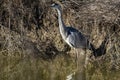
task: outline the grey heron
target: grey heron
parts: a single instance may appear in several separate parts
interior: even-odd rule
[[[77,48],[88,49],[94,52],[95,50],[94,46],[91,44],[85,36],[84,34],[83,34],[78,30],[72,27],[66,26],[63,21],[62,17],[62,13],[61,6],[59,4],[55,3],[54,3],[50,6],[55,9],[56,9],[58,13],[58,17],[59,27],[60,33],[64,41],[71,47],[76,49]]]

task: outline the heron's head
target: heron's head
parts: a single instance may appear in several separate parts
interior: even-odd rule
[[[55,3],[54,2],[51,6],[51,7],[56,9],[60,9],[61,7],[59,4]]]

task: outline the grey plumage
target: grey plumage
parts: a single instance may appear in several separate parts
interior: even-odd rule
[[[79,31],[76,29],[72,27],[67,27],[64,23],[62,17],[62,15],[61,6],[58,4],[55,3],[50,6],[54,8],[57,10],[58,14],[58,19],[59,25],[60,33],[62,37],[68,45],[74,48],[84,48],[92,50],[94,52],[95,49],[91,43],[89,43],[89,42],[85,36]]]

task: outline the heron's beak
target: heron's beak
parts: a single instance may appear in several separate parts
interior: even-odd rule
[[[54,2],[52,5],[51,3],[51,8],[55,7],[54,6]]]

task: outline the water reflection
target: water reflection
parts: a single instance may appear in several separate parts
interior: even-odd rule
[[[119,80],[120,77],[119,72],[108,70],[104,65],[100,66],[95,62],[91,63],[88,63],[88,64],[85,69],[83,66],[84,66],[82,62],[80,56],[79,58],[77,66],[76,65],[75,59],[66,55],[62,54],[58,55],[57,55],[55,59],[51,60],[45,60],[37,58],[38,59],[31,57],[27,57],[23,58],[14,56],[6,56],[0,55],[1,56],[0,61],[0,80]]]
[[[66,80],[72,80],[74,75],[75,75],[75,72],[72,73],[68,75],[67,76]]]

